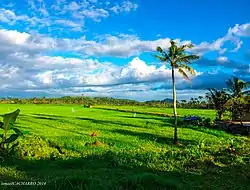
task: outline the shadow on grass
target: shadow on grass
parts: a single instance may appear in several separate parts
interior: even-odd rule
[[[37,114],[33,114],[31,115],[39,116],[47,118],[47,117],[52,118],[65,118],[66,116],[53,115],[45,114],[39,114],[35,113]]]
[[[142,125],[137,125],[130,123],[124,123],[119,121],[103,120],[92,119],[90,118],[76,117],[76,119],[88,121],[91,121],[93,123],[105,125],[109,124],[114,125],[118,125],[130,127],[141,128],[147,128],[146,123],[145,121],[145,127],[141,126]]]
[[[37,119],[41,119],[50,120],[54,120],[54,121],[58,120],[58,119],[50,117],[38,116],[31,116]]]
[[[197,173],[190,173],[183,171],[168,171],[164,168],[160,169],[155,169],[147,167],[147,162],[141,163],[140,165],[132,160],[133,156],[124,153],[116,154],[110,151],[106,152],[106,153],[98,155],[93,155],[77,159],[73,158],[66,160],[10,160],[8,162],[2,163],[2,167],[11,168],[18,172],[23,172],[25,176],[21,177],[16,176],[10,172],[1,172],[0,179],[2,183],[20,181],[46,182],[46,186],[6,186],[6,189],[79,189],[89,189],[93,190],[98,189],[126,190],[145,189],[153,190],[154,189],[160,189],[164,190],[171,189],[245,189],[249,188],[250,183],[248,179],[249,175],[249,166],[245,167],[239,166],[223,168],[214,168],[217,170],[210,170],[210,172],[202,172],[203,176]]]
[[[127,135],[137,137],[140,139],[148,141],[156,142],[162,144],[169,144],[173,145],[173,138],[165,137],[164,137],[160,135],[149,133],[143,132],[139,132],[127,130],[114,129],[116,130],[111,130],[115,133],[118,133],[123,135]],[[180,143],[186,145],[192,145],[197,144],[197,142],[192,140],[179,139]]]
[[[118,125],[132,127],[139,128],[148,128],[148,126],[146,124],[146,119],[145,121],[145,125],[144,127],[141,125],[137,125],[130,123],[124,123],[120,121],[102,120],[94,119],[90,118],[78,117],[74,117],[73,119],[76,119],[84,121],[89,121],[93,123],[105,125],[109,124],[114,125]],[[72,117],[67,117],[54,115],[40,114],[34,114],[30,116],[28,115],[23,115],[21,116],[26,118],[25,119],[28,117],[32,117],[35,119],[41,119],[51,121],[49,120],[57,121],[63,123],[68,123],[74,125],[76,125],[80,127],[84,127],[84,125],[81,125],[75,122],[71,122],[66,118],[68,118],[72,119]],[[152,124],[155,124],[151,122],[149,122]]]
[[[173,125],[174,119],[172,118],[164,117],[160,118],[150,117],[143,117],[139,116],[134,118],[135,117],[129,116],[118,116],[120,117],[132,119],[143,119],[145,120],[145,124],[141,123],[142,124],[137,125],[130,123],[124,123],[120,121],[102,120],[93,119],[91,118],[77,117],[73,118],[76,119],[85,121],[89,121],[96,124],[107,125],[118,125],[126,127],[145,128],[153,128],[155,124],[159,126],[159,123],[155,123],[149,120],[159,120],[163,122],[162,127],[172,127]],[[81,129],[84,128],[89,128],[84,125],[74,122],[67,120],[71,117],[66,117],[54,115],[40,114],[35,114],[31,115],[20,115],[20,118],[21,117],[25,120],[52,128],[69,132],[75,133],[81,135],[87,135],[73,130],[71,130],[53,126],[45,123],[41,123],[36,121],[36,119],[40,120],[44,120],[51,121],[56,121],[62,123],[66,123],[71,124],[77,126]],[[179,128],[187,128],[207,134],[219,137],[220,137],[232,134],[231,133],[223,131],[223,130],[205,127],[194,126],[190,125],[185,126],[183,125],[184,126],[179,126]],[[34,118],[34,120],[28,119],[29,117]]]
[[[163,117],[158,116],[154,117],[144,116],[146,117],[138,116],[135,117],[131,116],[119,116],[119,117],[131,119],[137,119],[152,120],[156,120],[164,122],[168,122],[169,123],[170,122],[172,118],[168,117],[165,117],[161,116]]]
[[[204,127],[196,126],[188,125],[190,126],[186,126],[183,128],[187,128],[197,131],[207,134],[212,135],[218,137],[222,137],[228,135],[230,135],[230,133],[228,133],[222,130],[218,129],[211,128],[209,127]]]
[[[134,113],[148,115],[162,116],[169,117],[171,117],[169,118],[173,117],[173,114],[158,113],[154,112],[145,112],[136,110],[132,111],[134,110],[127,110],[123,109],[125,110],[120,109],[110,108],[104,108],[96,107],[96,109],[106,110],[111,111],[119,112]]]
[[[34,120],[35,119],[29,119],[25,117],[24,119],[23,117],[23,120],[28,121],[28,122],[37,124],[42,126],[46,126],[46,127],[55,129],[64,131],[74,133],[80,135],[86,135],[86,134],[78,132],[74,130],[68,129],[63,128],[54,126],[55,125],[50,125],[43,122],[42,123]],[[57,121],[63,123],[67,123],[66,120],[60,120],[56,119],[58,120],[54,119]],[[32,118],[46,120],[50,121],[46,118],[40,118],[34,117]],[[28,128],[29,127],[25,126],[19,124],[20,127],[28,129]],[[82,129],[82,125],[77,124],[81,127]],[[31,116],[30,116],[31,118],[33,117]],[[30,126],[29,128],[31,128]]]

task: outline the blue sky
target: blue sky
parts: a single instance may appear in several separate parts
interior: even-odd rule
[[[234,75],[250,82],[250,16],[249,11],[250,1],[246,0],[219,0],[188,1],[184,0],[166,1],[158,0],[120,0],[116,1],[100,0],[20,0],[16,1],[0,0],[0,97],[5,96],[23,97],[42,96],[48,97],[70,95],[77,96],[83,93],[90,96],[108,96],[133,99],[141,101],[156,99],[171,98],[171,75],[170,68],[160,63],[154,59],[153,54],[158,45],[167,50],[171,38],[179,44],[193,43],[194,47],[190,53],[200,55],[202,59],[192,64],[197,74],[192,80],[192,87],[176,73],[178,94],[178,99],[187,99],[201,95],[204,95],[206,88],[212,87],[221,88],[225,87],[225,80]]]

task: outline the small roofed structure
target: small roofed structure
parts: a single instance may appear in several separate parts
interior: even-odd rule
[[[229,132],[235,134],[240,134],[250,136],[250,105],[249,103],[246,107],[245,113],[242,119],[237,121],[220,121],[216,122],[216,125],[221,129]]]
[[[250,102],[246,107],[245,115],[243,116],[242,121],[245,122],[250,122]]]

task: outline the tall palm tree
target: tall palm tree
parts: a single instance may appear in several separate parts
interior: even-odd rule
[[[175,121],[174,124],[174,144],[178,144],[177,131],[177,121],[176,96],[175,72],[176,68],[177,70],[185,79],[189,81],[190,79],[188,75],[187,74],[187,70],[190,74],[194,75],[196,74],[193,68],[188,65],[191,64],[191,61],[198,60],[200,56],[194,55],[192,55],[185,53],[185,50],[192,48],[193,46],[192,44],[188,44],[179,46],[177,46],[175,41],[171,40],[170,43],[171,45],[166,53],[161,47],[157,47],[157,49],[156,49],[158,53],[155,57],[162,62],[171,64],[170,65],[172,70],[172,77],[173,97],[173,109]]]
[[[242,80],[241,80],[237,77],[233,77],[233,78],[228,80],[227,82],[226,80],[226,83],[229,89],[232,94],[233,97],[237,97],[238,98],[245,94],[250,94],[250,93],[249,89],[248,91],[242,91],[245,89],[249,87],[250,86],[250,82],[246,82]]]
[[[198,99],[199,99],[199,103],[202,101],[203,97],[204,96],[199,96]]]
[[[203,96],[198,96],[198,107],[201,108]]]
[[[186,100],[181,100],[181,104],[182,108],[185,108],[185,106],[187,102]]]
[[[214,107],[217,111],[218,119],[222,121],[223,115],[226,111],[226,104],[230,98],[229,94],[224,89],[220,90],[214,89],[208,89],[208,91],[210,92],[206,93],[206,97],[210,103],[211,101]]]

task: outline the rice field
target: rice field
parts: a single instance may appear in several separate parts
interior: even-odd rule
[[[104,107],[84,108],[80,106],[70,105],[14,105],[1,104],[0,109],[0,115],[19,109],[21,110],[16,125],[24,134],[19,140],[20,150],[19,159],[2,160],[0,170],[1,189],[112,189],[243,189],[248,189],[250,185],[250,139],[242,136],[235,136],[216,129],[211,129],[193,126],[179,127],[178,132],[181,145],[177,146],[173,145],[172,140],[173,135],[172,118],[159,116],[159,113],[172,114],[172,109],[127,106],[113,107]],[[194,114],[214,118],[215,110],[191,110],[179,109],[178,114],[183,115]],[[27,182],[20,185],[7,185],[11,182]],[[235,153],[228,151],[232,145],[235,149]],[[141,113],[134,114],[135,110]],[[28,181],[32,185],[27,185]]]

